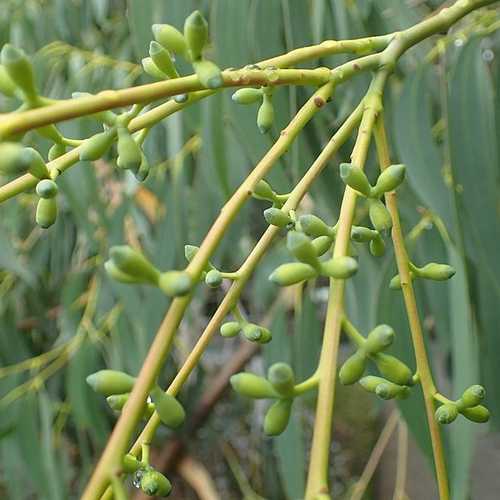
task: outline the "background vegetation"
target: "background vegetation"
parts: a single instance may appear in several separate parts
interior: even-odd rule
[[[160,268],[179,268],[184,265],[183,244],[198,244],[228,196],[276,137],[311,91],[293,87],[276,89],[276,123],[270,136],[261,136],[255,124],[255,110],[232,104],[228,90],[176,114],[155,127],[145,143],[145,152],[156,167],[144,187],[106,161],[80,165],[57,180],[63,196],[58,221],[48,232],[34,226],[35,194],[24,194],[0,207],[0,496],[14,500],[36,498],[53,500],[77,498],[114,422],[113,414],[85,383],[85,376],[105,366],[136,374],[169,301],[159,290],[113,283],[101,266],[111,244],[138,243]],[[473,381],[484,383],[492,416],[489,433],[495,432],[500,422],[498,367],[500,309],[499,224],[500,80],[498,61],[500,10],[495,8],[470,15],[439,41],[424,42],[405,56],[389,84],[385,102],[395,160],[407,164],[409,181],[401,191],[400,206],[414,262],[450,262],[458,272],[448,284],[421,282],[416,287],[438,385],[457,398]],[[213,59],[222,67],[239,66],[323,40],[380,34],[408,27],[440,5],[440,1],[359,0],[272,0],[155,1],[151,0],[3,0],[0,21],[0,45],[9,40],[34,56],[38,80],[45,96],[69,97],[72,92],[118,88],[150,81],[138,63],[146,56],[153,22],[168,22],[179,27],[190,12],[199,7],[210,19]],[[308,397],[283,436],[264,440],[261,431],[263,408],[228,391],[195,437],[189,434],[188,455],[205,464],[221,498],[258,498],[257,491],[272,499],[295,498],[302,489],[314,398]],[[288,255],[280,241],[260,266],[243,300],[249,317],[270,322],[274,340],[252,356],[252,368],[259,372],[277,360],[291,362],[299,379],[309,376],[317,363],[326,293],[322,281],[298,294],[280,292],[266,278]],[[379,322],[388,322],[399,333],[394,350],[409,366],[415,366],[401,296],[387,287],[396,269],[391,251],[381,260],[363,254],[363,267],[348,284],[348,312],[364,333]],[[350,387],[339,391],[338,441],[333,442],[335,489],[345,496],[363,468],[379,429],[381,405]],[[275,189],[287,192],[315,158],[322,145],[367,89],[368,75],[361,75],[337,91],[333,102],[316,117],[268,178]],[[479,433],[488,432],[462,418],[448,427],[446,445],[455,500],[470,498],[469,479]],[[216,339],[179,397],[191,414],[226,363],[245,352],[244,341]],[[216,255],[215,263],[230,271],[238,266],[265,227],[262,202],[251,201],[241,214]],[[204,326],[222,293],[200,287],[162,378],[169,382]],[[348,157],[352,144],[347,144],[302,204],[331,223],[336,220],[342,190],[335,167]],[[430,456],[422,401],[416,392],[399,406],[424,455]],[[90,121],[81,120],[61,126],[66,137],[86,137],[96,131]],[[496,498],[492,477],[483,479],[481,499]],[[179,479],[175,498],[195,498],[192,489]],[[165,430],[156,440],[159,451],[173,440]],[[31,134],[27,138],[43,152],[49,144]],[[13,109],[13,102],[0,96],[0,112]],[[336,66],[343,55],[322,60],[321,65]],[[372,157],[367,173],[376,171]],[[367,214],[360,205],[358,221]]]

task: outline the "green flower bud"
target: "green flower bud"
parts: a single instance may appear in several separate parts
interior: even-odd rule
[[[194,257],[199,250],[199,247],[192,245],[185,245],[184,249],[184,253],[187,261],[191,262]]]
[[[202,60],[193,62],[193,66],[200,82],[204,87],[212,89],[218,88],[222,86],[224,82],[220,68],[216,64],[211,61],[207,60]]]
[[[184,37],[189,51],[190,57],[192,61],[197,61],[201,59],[203,49],[207,43],[208,39],[208,24],[200,11],[196,10],[191,15],[186,18],[184,26]]]
[[[49,149],[48,156],[49,161],[52,161],[58,158],[66,153],[66,147],[64,144],[56,143]]]
[[[257,125],[261,133],[264,134],[268,132],[271,128],[274,120],[274,108],[272,103],[271,96],[264,94],[263,98],[263,102],[259,108],[257,116]]]
[[[116,281],[124,283],[129,284],[141,283],[141,281],[136,278],[125,273],[118,269],[114,262],[109,260],[104,263],[105,270],[110,277]]]
[[[188,294],[191,290],[192,286],[192,280],[190,275],[184,271],[170,271],[160,274],[158,285],[165,294],[171,297],[183,296]]]
[[[108,129],[89,138],[79,147],[79,159],[82,161],[94,161],[100,158],[108,151],[115,139],[115,129]]]
[[[315,238],[312,242],[318,257],[323,255],[331,248],[333,239],[332,238],[332,237],[325,236],[322,236]]]
[[[266,413],[264,421],[264,431],[267,436],[275,436],[281,434],[286,428],[290,418],[293,399],[280,399],[270,406]]]
[[[189,98],[189,94],[185,93],[181,94],[179,94],[174,96],[173,98],[176,103],[181,104],[187,102]]]
[[[393,329],[389,325],[381,324],[372,330],[369,334],[364,345],[364,348],[368,354],[372,355],[380,352],[385,349],[393,343],[395,334]]]
[[[252,195],[255,199],[262,200],[266,200],[274,202],[276,195],[271,187],[265,180],[261,179],[255,186],[252,191]]]
[[[47,228],[54,224],[56,220],[57,216],[57,203],[55,198],[40,198],[37,204],[36,213],[36,222],[39,226],[43,228]]]
[[[8,97],[14,97],[16,93],[16,85],[9,76],[7,71],[4,67],[0,65],[0,92]]]
[[[412,373],[408,366],[394,356],[379,352],[372,357],[380,373],[388,380],[399,385],[412,385]]]
[[[39,179],[43,179],[50,178],[50,173],[43,159],[39,153],[33,148],[28,147],[23,149],[21,153],[22,159],[21,161],[28,166],[28,170],[30,174]]]
[[[473,385],[466,389],[457,403],[460,411],[465,408],[474,407],[480,404],[480,402],[484,399],[485,395],[485,389],[480,385]]]
[[[129,276],[139,283],[143,283],[158,284],[160,273],[142,253],[125,245],[120,246],[113,246],[110,250],[110,259],[116,268],[121,272]]]
[[[456,419],[458,415],[458,411],[456,405],[453,403],[446,403],[436,409],[435,414],[435,418],[438,423],[443,424],[447,424],[451,423]]]
[[[358,268],[358,263],[354,258],[347,256],[342,256],[333,258],[321,264],[321,273],[327,276],[337,279],[346,279],[350,277],[355,274]]]
[[[33,69],[31,63],[25,53],[20,49],[18,49],[10,44],[5,44],[1,50],[0,59],[2,64],[11,80],[27,95],[31,97],[36,96],[37,93],[34,81]]]
[[[122,466],[123,472],[127,473],[132,473],[138,470],[142,465],[142,464],[134,455],[130,454],[125,454],[122,461]]]
[[[360,243],[364,243],[369,242],[373,240],[378,237],[379,237],[379,233],[375,230],[370,229],[365,227],[357,226],[353,226],[351,230],[351,239],[356,242]]]
[[[269,280],[280,286],[289,286],[313,278],[317,276],[317,271],[309,265],[304,263],[288,263],[280,265],[269,277]]]
[[[340,381],[343,385],[349,385],[353,384],[358,381],[362,377],[364,372],[366,368],[367,360],[366,355],[362,351],[358,350],[345,361],[340,369],[339,373],[339,377]]]
[[[399,274],[393,277],[390,282],[389,287],[390,289],[397,290],[401,288],[401,279]],[[413,271],[409,271],[410,279],[413,280],[415,276],[414,275]]]
[[[371,194],[371,187],[369,182],[365,174],[362,169],[350,163],[342,163],[340,166],[340,175],[345,184],[366,197],[369,197]]]
[[[111,409],[118,412],[122,410],[128,400],[130,393],[126,393],[122,394],[114,394],[107,397],[106,400],[108,404]],[[150,403],[146,403],[146,407],[141,418],[145,419],[150,417],[154,413],[155,409],[154,404]]]
[[[141,479],[140,486],[141,490],[146,494],[150,496],[156,496],[165,497],[169,495],[172,490],[172,486],[170,482],[164,475],[153,469],[145,471]]]
[[[161,71],[166,74],[170,78],[177,78],[179,75],[175,67],[174,63],[170,54],[162,45],[155,41],[150,41],[149,54],[153,62],[156,66]]]
[[[382,238],[379,235],[369,243],[369,248],[372,255],[376,257],[380,257],[384,255],[385,251],[385,244]]]
[[[222,284],[223,278],[220,272],[221,271],[219,271],[215,269],[211,269],[213,270],[208,271],[205,278],[205,282],[209,287],[213,288],[217,288]]]
[[[290,231],[287,236],[287,247],[290,252],[297,259],[316,268],[319,264],[319,263],[315,248],[309,238],[303,233],[296,231]]]
[[[294,392],[295,378],[293,370],[288,364],[281,362],[272,364],[268,371],[268,380],[276,391],[281,395],[291,397]]]
[[[0,144],[0,174],[5,175],[18,175],[25,174],[28,170],[30,165],[29,162],[29,158],[23,154],[24,148],[21,144],[13,142],[4,142]]]
[[[409,394],[409,387],[405,386],[398,385],[388,381],[386,381],[377,385],[375,391],[376,395],[385,400],[394,399],[394,398],[403,399],[407,398]]]
[[[476,405],[478,406],[463,409],[460,413],[469,420],[473,422],[480,423],[484,423],[488,421],[490,417],[490,413],[488,409],[481,405]]]
[[[185,412],[183,407],[176,398],[171,395],[166,393],[159,387],[155,386],[151,392],[151,398],[159,417],[163,424],[172,429],[179,427],[185,421]]]
[[[171,52],[185,56],[187,55],[187,46],[185,38],[181,32],[171,25],[167,24],[153,24],[152,27],[153,36],[158,43]]]
[[[236,392],[240,395],[256,399],[276,398],[278,395],[269,381],[264,378],[248,372],[242,372],[231,376],[230,381],[231,385]]]
[[[241,329],[241,327],[239,323],[235,321],[230,321],[232,322],[227,322],[222,325],[220,329],[220,333],[222,336],[227,338],[234,337],[240,333]]]
[[[135,172],[138,170],[141,164],[143,155],[140,147],[136,142],[130,133],[127,127],[118,127],[118,137],[117,148],[118,156],[117,165],[121,168]]]
[[[248,340],[262,344],[270,342],[272,338],[271,332],[268,329],[252,323],[248,323],[243,326],[242,331],[243,334]]]
[[[317,237],[326,236],[330,238],[332,235],[332,229],[323,221],[318,217],[314,215],[310,214],[307,214],[300,216],[299,221],[300,227],[303,232],[309,236],[313,237]]]
[[[449,279],[456,273],[455,269],[451,266],[445,264],[429,263],[421,268],[417,268],[416,273],[418,277],[438,281],[444,281]]]
[[[168,79],[168,75],[161,71],[155,63],[151,57],[146,57],[141,60],[142,65],[144,72],[153,78],[157,80],[164,80]]]
[[[360,385],[367,391],[370,392],[375,393],[377,388],[380,384],[388,382],[387,381],[387,380],[381,377],[369,375],[364,377],[359,380]]]
[[[138,170],[135,174],[136,179],[140,182],[141,182],[145,181],[149,174],[150,170],[150,165],[145,154],[142,151],[141,158],[141,163]]]
[[[282,228],[288,226],[293,220],[284,212],[280,209],[275,207],[271,207],[263,211],[264,218],[269,225],[277,226]]]
[[[86,381],[94,391],[105,396],[116,394],[130,393],[133,388],[136,379],[133,377],[121,371],[104,369],[96,372],[90,375],[86,378]]]
[[[395,190],[404,180],[405,174],[406,169],[404,165],[400,164],[396,165],[392,165],[386,168],[379,176],[377,180],[375,185],[372,190],[372,196],[376,197],[380,197],[385,193]]]
[[[379,232],[389,230],[392,226],[392,221],[391,216],[389,212],[385,206],[380,200],[376,199],[369,199],[369,217],[375,229]]]
[[[39,197],[47,199],[53,198],[58,194],[58,189],[57,185],[53,180],[47,179],[43,179],[37,183],[36,188],[36,192]]]
[[[232,100],[237,103],[245,105],[252,104],[261,100],[263,95],[262,89],[250,88],[241,88],[232,94]]]

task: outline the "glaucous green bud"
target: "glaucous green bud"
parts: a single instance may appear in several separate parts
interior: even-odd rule
[[[272,338],[271,332],[268,329],[252,323],[248,323],[243,326],[242,331],[243,334],[249,341],[256,342],[263,344],[268,343]]]
[[[481,403],[485,396],[485,390],[483,386],[475,384],[471,386],[465,390],[457,404],[460,410],[470,407],[475,407]]]
[[[150,394],[151,398],[159,417],[163,424],[172,429],[178,428],[185,421],[185,412],[183,407],[177,399],[171,395],[166,393],[159,387],[155,386]]]
[[[169,495],[172,490],[172,486],[170,482],[164,475],[153,469],[151,469],[144,472],[141,479],[140,486],[141,490],[146,494],[150,496],[156,496],[165,497]]]
[[[122,461],[122,466],[123,472],[128,473],[132,473],[139,469],[142,465],[142,464],[134,455],[130,454],[125,454]]]
[[[0,144],[0,174],[5,175],[18,175],[25,174],[29,168],[29,158],[24,155],[23,154],[24,147],[20,144],[15,142],[4,142]]]
[[[484,423],[488,421],[490,417],[490,413],[488,409],[481,405],[476,405],[478,406],[463,409],[460,413],[469,420],[473,422],[480,423]]]
[[[370,252],[373,256],[378,257],[380,257],[384,255],[385,251],[385,244],[381,236],[379,234],[378,236],[371,241],[370,240],[369,246]]]
[[[192,285],[192,280],[190,275],[184,271],[169,271],[167,272],[161,273],[158,284],[161,290],[167,295],[171,297],[182,296],[187,295],[191,291]]]
[[[389,286],[390,289],[396,290],[401,289],[401,279],[399,274],[396,274],[391,280]],[[413,271],[409,271],[410,279],[413,280],[415,276],[414,275]]]
[[[207,43],[208,39],[208,24],[200,11],[196,10],[191,15],[186,18],[184,26],[184,36],[190,55],[191,61],[197,61],[201,59],[203,49]]]
[[[284,432],[288,424],[290,418],[293,399],[280,399],[272,404],[267,411],[264,420],[264,431],[267,436],[276,436]]]
[[[153,24],[152,29],[153,35],[156,41],[166,49],[173,53],[185,56],[187,55],[187,46],[186,41],[182,33],[173,26],[168,24]]]
[[[108,404],[111,409],[118,412],[122,410],[128,400],[130,393],[126,393],[122,394],[114,394],[107,397],[106,400]],[[154,404],[150,403],[146,403],[146,407],[143,413],[142,419],[148,418],[154,413],[155,409]]]
[[[384,350],[393,343],[395,334],[394,330],[390,326],[385,324],[381,324],[372,330],[367,337],[366,342],[365,340],[364,348],[368,354],[372,355]]]
[[[303,233],[296,231],[289,231],[287,237],[287,247],[291,254],[298,260],[316,268],[319,266],[319,263],[315,248],[309,238]]]
[[[359,380],[363,375],[366,368],[367,362],[366,355],[362,351],[358,350],[345,361],[339,371],[339,376],[340,382],[344,385],[349,385],[353,384]]]
[[[0,93],[1,93],[8,97],[15,97],[17,87],[8,74],[5,68],[0,64]]]
[[[199,247],[192,245],[185,245],[184,250],[184,254],[188,262],[191,262],[194,257],[199,250]]]
[[[378,237],[379,235],[377,231],[365,227],[359,226],[353,226],[351,230],[351,239],[356,242],[360,243],[364,243],[369,242]]]
[[[316,253],[318,257],[323,255],[330,249],[332,245],[333,239],[332,237],[325,236],[321,236],[316,238],[312,241],[312,243],[316,251]]]
[[[158,284],[160,273],[142,253],[126,245],[119,246],[114,246],[110,248],[110,259],[119,271],[129,276],[139,283],[143,283]]]
[[[142,161],[142,152],[140,147],[136,142],[130,133],[127,127],[118,127],[117,131],[118,133],[117,150],[118,154],[117,165],[121,168],[135,172],[139,169]]]
[[[357,166],[356,166],[351,163],[342,163],[340,166],[340,175],[345,184],[366,197],[369,197],[371,194],[371,186],[363,170]]]
[[[252,88],[241,88],[232,94],[232,100],[237,103],[245,105],[252,104],[261,100],[263,95],[262,89]]]
[[[224,82],[220,68],[216,64],[211,61],[207,60],[202,60],[193,62],[193,67],[200,82],[204,87],[212,89],[218,88],[222,86]]]
[[[87,376],[86,381],[94,391],[105,396],[109,396],[115,394],[122,394],[131,392],[133,388],[136,379],[133,377],[123,372],[115,370],[104,369]]]
[[[438,281],[444,281],[449,279],[456,273],[455,269],[451,266],[445,264],[429,263],[421,268],[417,268],[416,273],[420,278],[428,279]]]
[[[362,377],[359,381],[360,384],[366,391],[374,393],[376,392],[376,388],[381,384],[387,382],[387,380],[381,377],[369,375],[368,376]]]
[[[269,280],[280,286],[289,286],[313,278],[317,276],[317,271],[310,265],[301,262],[299,263],[289,263],[283,264],[273,271],[269,277]]]
[[[276,391],[281,395],[289,397],[293,396],[294,391],[295,379],[293,369],[287,363],[281,362],[272,364],[268,371],[268,380]]]
[[[435,418],[438,423],[443,424],[449,424],[453,422],[457,418],[458,414],[458,410],[455,404],[451,403],[447,403],[438,407],[435,413]]]
[[[302,231],[309,236],[314,237],[326,236],[330,238],[333,234],[332,229],[322,220],[318,217],[312,214],[306,214],[299,217],[299,224]]]
[[[263,134],[267,133],[271,128],[274,121],[274,109],[270,95],[264,95],[262,104],[259,108],[257,116],[257,124],[259,131]]]
[[[374,228],[379,232],[389,230],[392,226],[392,221],[391,216],[389,212],[383,203],[378,199],[369,199],[369,217]]]
[[[112,128],[91,137],[82,144],[79,149],[79,159],[82,161],[94,161],[100,158],[108,151],[115,139],[116,130]]]
[[[141,157],[141,163],[136,173],[135,171],[135,176],[138,181],[141,182],[145,181],[149,174],[150,170],[150,165],[144,152],[142,152]]]
[[[372,196],[376,197],[380,197],[385,193],[395,190],[404,180],[405,174],[406,169],[404,165],[400,164],[396,165],[392,165],[386,168],[379,176],[377,180],[375,185],[372,190]]]
[[[275,207],[270,207],[263,212],[264,217],[267,223],[271,225],[283,228],[290,224],[292,220],[287,214],[280,209]]]
[[[161,45],[155,41],[151,41],[149,48],[149,54],[152,60],[156,66],[158,68],[170,78],[177,78],[179,75],[176,69],[172,58],[169,52]]]
[[[107,274],[114,280],[123,283],[130,284],[141,283],[141,281],[136,278],[125,273],[118,269],[114,262],[111,260],[109,260],[104,263],[104,267]]]
[[[208,271],[205,277],[205,282],[209,287],[213,288],[217,288],[222,284],[223,278],[220,272],[221,271],[215,270],[217,269],[213,269],[209,271]]]
[[[47,199],[53,198],[58,194],[58,189],[57,185],[53,180],[47,179],[43,179],[37,183],[36,188],[36,192],[39,197]]]
[[[388,380],[399,385],[412,385],[412,373],[408,366],[398,359],[391,355],[380,352],[372,356],[379,372]]]
[[[21,153],[22,157],[22,162],[28,165],[28,170],[30,174],[39,179],[45,179],[50,178],[50,173],[43,159],[39,153],[34,149],[30,147],[24,148]]]
[[[394,399],[394,398],[403,399],[407,398],[409,394],[409,387],[400,385],[387,381],[386,381],[377,385],[375,391],[376,395],[385,400]]]
[[[56,198],[40,198],[38,201],[36,211],[36,223],[41,227],[46,229],[55,223],[57,216],[57,203]]]
[[[8,75],[15,84],[18,87],[28,96],[32,97],[37,95],[34,79],[33,70],[31,63],[23,50],[17,48],[10,44],[5,44],[2,49],[0,55],[0,60]]]
[[[189,94],[185,93],[181,94],[178,94],[173,97],[174,101],[179,104],[182,104],[187,102],[189,98]]]
[[[221,325],[220,332],[221,336],[228,338],[234,337],[238,335],[241,331],[241,327],[239,323],[235,321],[230,321],[232,322],[227,322]]]
[[[276,195],[270,185],[265,180],[261,179],[255,186],[252,191],[252,197],[259,200],[265,200],[269,201],[274,202]]]
[[[355,274],[358,269],[358,265],[357,261],[353,258],[348,256],[342,256],[333,258],[321,264],[321,273],[332,278],[339,279],[346,279],[350,277]]]
[[[264,378],[248,372],[242,372],[231,376],[230,381],[231,385],[236,392],[241,395],[252,398],[257,399],[276,398],[278,395],[269,381]]]
[[[146,57],[141,60],[141,62],[144,72],[153,78],[157,80],[164,80],[168,79],[168,75],[161,71],[155,63],[151,57]]]
[[[64,144],[56,143],[49,149],[48,154],[48,160],[51,161],[56,160],[54,159],[58,158],[66,153],[66,147]]]

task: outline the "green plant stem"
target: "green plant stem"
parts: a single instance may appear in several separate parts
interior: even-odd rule
[[[317,495],[328,494],[328,478],[329,458],[335,389],[338,349],[342,318],[344,314],[343,303],[345,284],[345,280],[331,279],[329,297],[326,316],[323,341],[318,370],[320,377],[315,421],[306,490],[306,500],[313,500]],[[360,168],[364,168],[372,132],[376,117],[382,107],[382,93],[388,74],[387,70],[380,70],[374,78],[368,92],[363,101],[364,106],[363,117],[359,128],[356,142],[351,157],[352,162]],[[333,257],[336,258],[348,255],[350,237],[357,197],[357,192],[346,186],[341,206]]]
[[[358,347],[362,347],[365,343],[366,340],[363,336],[354,326],[347,318],[346,316],[343,316],[342,321],[342,329],[348,336],[354,344]]]
[[[410,268],[408,255],[405,246],[404,237],[399,217],[396,192],[385,193],[386,204],[391,216],[393,225],[391,233],[398,270],[401,281],[401,288],[404,299],[415,355],[417,370],[419,374],[424,397],[425,406],[432,445],[436,476],[441,500],[449,500],[449,493],[448,478],[439,426],[434,417],[434,398],[437,391],[433,379],[428,359],[415,296],[409,272]],[[388,143],[382,113],[377,120],[374,132],[378,158],[381,170],[385,169],[391,164]]]
[[[109,473],[125,453],[131,435],[141,417],[145,402],[145,398],[156,379],[170,349],[174,335],[192,298],[188,296],[174,299],[155,337],[141,369],[127,403],[114,429],[92,476],[82,496],[82,500],[96,499],[101,496],[108,482]],[[236,191],[221,210],[220,214],[207,234],[197,253],[187,268],[187,272],[193,277],[193,281],[197,282],[207,263],[234,218],[251,194],[256,183],[264,177],[278,160],[288,149],[297,135],[319,110],[318,99],[324,104],[333,91],[333,83],[328,83],[316,91],[282,132],[279,138]],[[232,285],[238,285],[244,280],[240,279]]]
[[[177,395],[191,373],[197,365],[201,357],[226,316],[232,311],[237,303],[241,293],[257,265],[268,250],[274,239],[280,233],[280,228],[273,226],[269,226],[238,271],[240,277],[230,288],[181,368],[166,392],[174,396]],[[348,139],[359,122],[363,111],[362,103],[351,114],[323,149],[306,173],[290,194],[283,208],[290,210],[296,208],[315,180],[323,170],[331,158]],[[156,413],[154,413],[133,445],[129,452],[137,456],[141,449],[141,443],[145,441],[150,442],[161,422]],[[109,488],[102,498],[106,500],[110,498],[111,492]]]

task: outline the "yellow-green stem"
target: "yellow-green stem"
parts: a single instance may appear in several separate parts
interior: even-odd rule
[[[443,447],[439,426],[434,417],[434,395],[437,393],[428,359],[415,296],[409,272],[409,259],[405,246],[404,237],[399,217],[396,192],[385,193],[386,204],[391,216],[393,225],[391,233],[398,270],[401,281],[401,289],[403,294],[415,355],[417,370],[419,374],[424,397],[427,418],[431,439],[440,500],[449,500],[449,487]],[[382,171],[391,164],[388,143],[382,114],[380,114],[374,130],[378,159]]]

